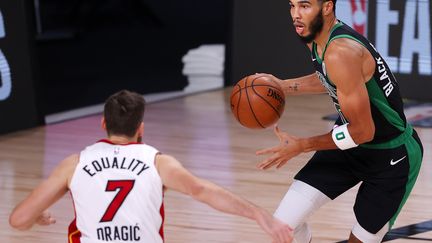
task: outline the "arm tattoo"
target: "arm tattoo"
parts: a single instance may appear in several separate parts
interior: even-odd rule
[[[294,92],[298,91],[299,85],[299,83],[295,82],[292,84],[291,84],[288,86],[289,90]]]

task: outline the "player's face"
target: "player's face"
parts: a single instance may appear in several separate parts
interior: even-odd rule
[[[312,42],[316,37],[318,33],[320,33],[323,28],[324,21],[322,13],[322,3],[318,0],[290,0],[291,11],[291,15],[293,19],[295,29],[298,35],[303,42],[308,43]]]

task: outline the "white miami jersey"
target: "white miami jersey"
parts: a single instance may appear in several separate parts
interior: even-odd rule
[[[80,159],[70,183],[70,189],[74,204],[76,217],[69,227],[69,243],[100,243],[112,242],[163,243],[163,223],[164,219],[163,198],[163,184],[155,166],[155,157],[158,152],[155,148],[144,144],[138,144],[116,145],[107,140],[102,140],[84,149],[80,154]]]

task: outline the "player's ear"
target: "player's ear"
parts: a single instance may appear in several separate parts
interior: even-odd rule
[[[101,125],[102,129],[106,131],[106,122],[104,117],[102,117],[101,120]]]
[[[334,6],[334,2],[330,0],[324,0],[323,7],[323,15],[328,16],[326,15],[331,15],[329,14],[333,13]]]

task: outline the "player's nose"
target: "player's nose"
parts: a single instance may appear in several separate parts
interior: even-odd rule
[[[298,7],[292,6],[290,11],[291,13],[291,15],[293,19],[293,21],[299,20],[301,18],[300,14],[299,9]]]

